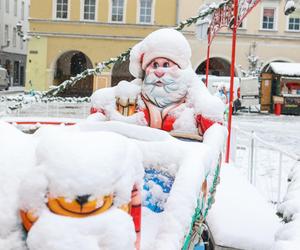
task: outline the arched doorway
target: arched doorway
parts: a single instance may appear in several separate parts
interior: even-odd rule
[[[133,81],[131,80],[136,79],[130,74],[129,69],[129,60],[127,60],[127,61],[119,63],[114,64],[114,66],[112,70],[111,85],[111,86],[115,86],[116,85],[122,80]]]
[[[73,77],[81,73],[85,70],[93,67],[91,62],[89,58],[83,53],[79,51],[68,51],[61,55],[57,60],[55,66],[54,80],[53,84],[58,85],[71,77]],[[93,76],[88,76],[83,79],[79,80],[73,87],[66,90],[62,95],[65,96],[78,96],[76,97],[90,96],[93,91]]]
[[[222,76],[230,76],[230,63],[225,59],[218,57],[211,57],[209,61],[209,75]],[[206,73],[206,60],[200,64],[196,70],[196,73],[200,75],[205,75]],[[235,76],[237,75],[235,71]]]

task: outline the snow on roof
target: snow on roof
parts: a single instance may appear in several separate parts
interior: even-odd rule
[[[269,64],[274,73],[281,75],[292,76],[300,76],[300,63],[292,63],[278,62],[274,62]]]

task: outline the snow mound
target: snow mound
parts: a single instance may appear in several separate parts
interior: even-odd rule
[[[255,250],[271,249],[274,242],[274,236],[276,231],[279,227],[280,223],[275,210],[258,192],[235,168],[229,165],[224,165],[221,170],[220,184],[217,188],[216,201],[207,217],[208,224],[215,242],[218,246],[231,247],[238,249],[250,249]]]
[[[280,250],[294,250],[299,249],[300,239],[300,234],[299,230],[300,226],[300,199],[299,201],[300,193],[300,173],[299,164],[292,169],[289,175],[290,182],[288,188],[287,193],[284,198],[282,203],[278,207],[278,212],[282,215],[285,222],[287,222],[280,227],[276,234],[276,241],[273,249]]]
[[[95,250],[106,249],[113,250],[117,250],[121,249],[128,250],[134,249],[135,233],[131,217],[127,214],[119,209],[113,208],[101,215],[84,218],[73,218],[56,215],[48,211],[44,211],[39,220],[35,224],[28,234],[27,243],[30,250]]]
[[[13,250],[18,250],[25,249],[22,237],[22,229],[20,226],[20,220],[18,214],[18,202],[19,198],[18,193],[19,186],[21,181],[29,170],[35,165],[35,159],[34,155],[35,151],[35,140],[29,135],[23,133],[14,127],[14,126],[4,122],[0,122],[0,168],[0,184],[1,182],[0,191],[0,225],[1,223],[0,232],[0,249]]]

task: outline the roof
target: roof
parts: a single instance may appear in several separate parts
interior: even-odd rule
[[[287,76],[300,76],[300,63],[296,63],[278,62],[272,62],[271,64],[270,62],[270,67],[275,74],[277,74]]]

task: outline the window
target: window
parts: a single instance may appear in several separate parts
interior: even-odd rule
[[[9,29],[8,25],[5,25],[5,29],[4,36],[5,45],[8,43],[9,39]]]
[[[264,8],[263,11],[263,17],[262,28],[265,29],[273,30],[274,29],[275,17],[275,9],[273,8]]]
[[[300,29],[300,11],[296,12],[295,12],[289,15],[288,24],[288,30],[291,31],[299,31]]]
[[[112,0],[112,10],[111,21],[118,22],[123,22],[124,6],[124,0]]]
[[[16,47],[16,45],[17,33],[16,28],[13,28],[13,47]]]
[[[96,6],[96,0],[84,0],[84,14],[83,19],[86,20],[95,20]]]
[[[142,23],[151,23],[152,21],[152,0],[140,0],[140,11],[139,22]]]
[[[20,49],[23,50],[24,48],[24,44],[23,39],[24,38],[20,37]]]
[[[19,81],[19,63],[18,61],[14,61],[14,66],[13,71],[14,69],[14,74],[13,79],[14,77],[14,83],[17,83],[18,85]]]
[[[25,12],[25,5],[24,1],[22,1],[21,6],[21,20],[24,20]]]
[[[68,17],[68,0],[57,0],[56,5],[56,18],[63,19],[67,19]]]
[[[14,0],[14,15],[17,16],[17,9],[18,5],[17,7],[18,0]]]
[[[6,13],[9,13],[9,0],[6,0],[6,8],[5,6],[6,10]]]

